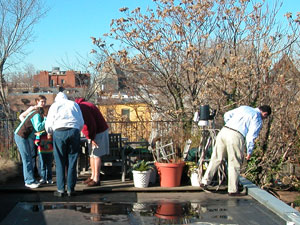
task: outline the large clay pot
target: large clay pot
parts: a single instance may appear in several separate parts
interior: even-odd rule
[[[185,162],[181,161],[180,162],[174,163],[160,163],[156,162],[155,165],[158,171],[158,173],[160,176],[160,186],[163,187],[175,187],[180,186],[181,179],[183,168],[185,164]]]

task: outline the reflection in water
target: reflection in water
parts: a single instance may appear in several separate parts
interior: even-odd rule
[[[92,202],[90,211],[91,213],[91,217],[90,217],[92,221],[101,221],[101,215],[100,204],[94,203],[93,204]]]
[[[194,202],[158,201],[160,202],[126,203],[111,203],[107,204],[102,202],[103,203],[39,203],[35,204],[29,203],[23,203],[21,208],[35,212],[42,212],[46,213],[50,210],[68,209],[84,213],[84,218],[94,222],[99,222],[96,224],[105,224],[105,221],[112,221],[116,222],[124,221],[124,217],[127,218],[126,222],[133,224],[183,224],[200,222],[202,221],[227,224],[228,223],[233,222],[233,218],[228,213],[226,207],[209,206]]]
[[[174,202],[168,201],[161,201],[160,203],[159,201],[156,211],[155,216],[159,218],[167,219],[171,220],[172,219],[177,219],[181,217],[182,217],[184,209],[185,208],[182,204]]]

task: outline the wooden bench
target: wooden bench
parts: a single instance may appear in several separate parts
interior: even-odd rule
[[[126,162],[126,166],[130,167],[139,160],[153,161],[153,159],[152,152],[151,152],[148,150],[149,144],[147,141],[142,141],[128,142],[128,141],[123,144],[125,144],[124,148],[125,150]]]

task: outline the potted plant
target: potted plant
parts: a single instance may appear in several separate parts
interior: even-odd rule
[[[187,163],[186,161],[187,168],[188,166],[188,170],[187,174],[189,178],[190,176],[191,186],[195,186],[199,187],[200,186],[199,171],[198,163],[190,161],[188,161]]]
[[[133,165],[132,170],[133,176],[134,186],[138,188],[143,188],[148,187],[149,183],[150,175],[152,167],[150,165],[151,162],[146,162],[143,160],[139,161]]]
[[[172,142],[162,145],[161,142],[157,142],[159,143],[156,143],[154,149],[152,149],[153,157],[155,161],[155,165],[157,169],[160,179],[160,186],[163,187],[175,187],[180,186],[182,173],[185,163],[176,153],[176,151],[173,146],[173,142]]]

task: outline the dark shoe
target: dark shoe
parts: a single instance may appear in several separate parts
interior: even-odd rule
[[[93,180],[91,181],[87,184],[88,187],[99,186],[100,186],[100,181],[96,182]]]
[[[245,192],[236,192],[234,193],[228,193],[229,196],[236,197],[245,196],[248,194]]]
[[[92,179],[90,177],[88,178],[84,181],[83,180],[83,184],[87,184],[92,181],[94,180]]]
[[[206,184],[201,183],[200,186],[203,190],[207,190],[208,188]]]
[[[238,190],[239,192],[243,192],[244,188],[244,186],[242,184],[238,183]]]
[[[39,183],[41,184],[45,184],[46,182],[44,179],[40,179]]]
[[[50,179],[51,180],[47,180],[46,183],[49,184],[54,184],[54,182]]]
[[[64,193],[63,192],[55,191],[54,194],[54,196],[59,197],[63,197],[64,195]]]
[[[76,196],[76,192],[74,191],[69,192],[69,190],[67,193],[68,197]]]

